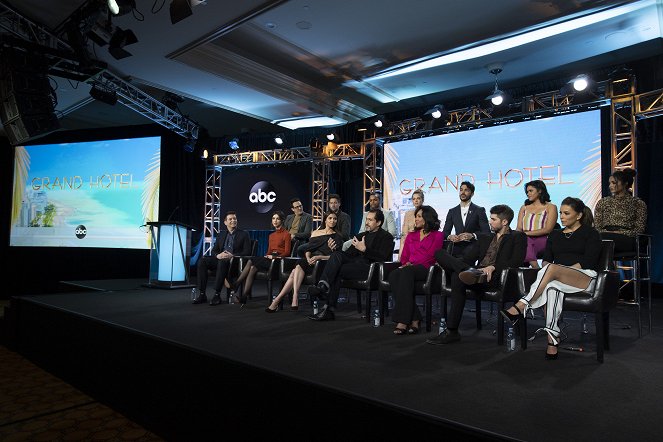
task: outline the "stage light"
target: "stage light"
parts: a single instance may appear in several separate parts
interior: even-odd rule
[[[386,120],[384,116],[383,115],[379,115],[374,119],[373,123],[376,128],[381,128],[386,124]]]
[[[285,138],[283,134],[277,134],[274,138],[274,143],[275,141],[276,145],[281,146],[284,144],[284,138]]]
[[[121,16],[119,15],[124,15],[132,11],[136,6],[135,0],[108,0],[107,2],[108,8],[111,14]]]
[[[206,5],[208,1],[204,0],[173,0],[170,5],[170,13],[171,23],[174,24],[194,14],[192,8],[201,4]]]
[[[329,132],[326,136],[326,137],[329,141],[336,142],[338,141],[338,136],[333,132]]]
[[[202,158],[205,159],[207,159],[209,155],[209,153],[207,149],[204,149],[203,152]]]
[[[194,151],[196,146],[196,140],[194,139],[189,139],[184,143],[183,148],[186,152],[190,153]]]
[[[588,87],[589,83],[589,79],[586,75],[582,74],[571,80],[574,90],[579,91],[583,91]]]
[[[443,116],[447,117],[448,113],[444,107],[443,105],[436,105],[432,108],[425,112],[424,116],[429,117],[433,119],[439,119],[443,117]]]
[[[117,27],[109,43],[109,53],[116,59],[122,59],[131,56],[132,54],[125,50],[124,47],[138,42],[136,35],[130,30],[122,30],[121,28]]]
[[[493,92],[488,96],[487,95],[486,100],[490,100],[494,106],[499,106],[503,104],[507,101],[507,96],[504,92],[499,89],[498,80],[498,74],[502,72],[501,64],[494,64],[489,66],[490,70],[488,71],[495,76],[495,83]]]
[[[96,100],[100,101],[109,105],[116,105],[118,98],[116,92],[113,90],[109,90],[98,84],[94,84],[90,90],[89,94]]]
[[[233,138],[228,143],[230,148],[234,150],[238,150],[239,149],[239,145],[238,142],[239,142],[238,138]]]

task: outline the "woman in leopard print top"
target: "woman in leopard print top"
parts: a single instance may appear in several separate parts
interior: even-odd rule
[[[635,238],[637,234],[644,233],[646,227],[647,207],[644,201],[632,195],[631,190],[636,172],[635,170],[628,168],[613,172],[609,179],[609,188],[612,195],[601,199],[596,205],[594,227],[600,232],[603,239],[612,239],[615,243],[615,253],[635,251]]]

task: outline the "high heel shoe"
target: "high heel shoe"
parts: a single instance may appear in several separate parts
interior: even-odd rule
[[[275,313],[279,310],[277,309],[272,310],[269,306],[266,309],[265,307],[265,312],[268,313]]]
[[[551,333],[546,330],[547,334],[548,332],[548,337],[552,340],[552,344],[551,342],[547,342],[547,346],[545,355],[545,359],[548,360],[556,360],[558,357],[559,352],[558,351],[559,342],[552,333]],[[552,354],[553,353],[548,353],[548,349],[549,347],[553,347],[557,349],[556,353]]]
[[[518,314],[514,314],[510,313],[507,309],[504,309],[500,310],[500,312],[504,318],[510,321],[512,325],[515,325],[523,314],[516,304],[512,305],[518,312]]]
[[[298,306],[292,306],[291,304],[290,310],[293,311],[298,311]]]

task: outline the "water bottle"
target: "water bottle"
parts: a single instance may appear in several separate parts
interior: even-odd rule
[[[516,350],[516,342],[515,337],[514,330],[512,326],[508,327],[506,343],[507,347],[507,352],[511,352]]]
[[[195,301],[198,293],[197,288],[193,288],[191,291],[191,301]]]
[[[442,317],[439,322],[439,334],[442,335],[447,329],[446,318]]]
[[[316,315],[317,315],[319,310],[318,309],[318,301],[317,299],[313,301],[313,314]]]
[[[372,316],[372,326],[375,327],[379,327],[380,325],[380,315],[379,308],[375,307],[377,308],[373,309]]]

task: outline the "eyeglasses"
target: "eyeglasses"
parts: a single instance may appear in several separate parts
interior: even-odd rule
[[[303,205],[299,205],[297,206],[293,206],[294,209],[298,209],[303,208]]]

